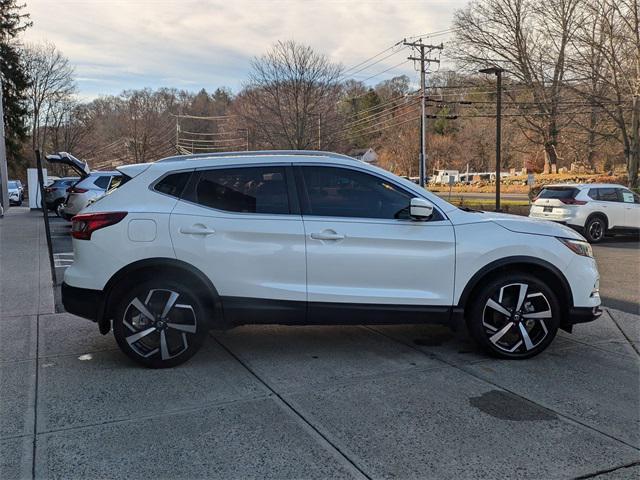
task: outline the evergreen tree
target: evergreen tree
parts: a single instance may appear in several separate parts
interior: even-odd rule
[[[27,132],[25,121],[28,112],[25,95],[28,84],[28,78],[21,60],[22,51],[17,43],[17,35],[33,24],[29,20],[29,15],[21,12],[25,4],[19,4],[14,0],[0,0],[0,78],[2,85],[2,93],[4,113],[6,150],[10,166],[18,157],[21,144],[25,139]]]

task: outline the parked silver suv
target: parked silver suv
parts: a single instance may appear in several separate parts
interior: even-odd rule
[[[94,200],[102,196],[121,179],[121,174],[117,171],[97,171],[91,173],[67,190],[68,194],[65,202],[60,211],[60,215],[67,220],[71,220],[71,218],[77,214]]]

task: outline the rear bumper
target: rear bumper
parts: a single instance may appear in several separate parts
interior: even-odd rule
[[[72,314],[97,322],[101,320],[104,304],[104,295],[103,291],[74,287],[67,284],[63,283],[61,288],[62,302],[66,311]]]
[[[571,325],[590,322],[595,320],[601,316],[603,312],[600,306],[595,306],[593,307],[574,307],[569,310],[568,320],[567,323]]]

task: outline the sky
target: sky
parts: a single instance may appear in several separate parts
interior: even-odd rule
[[[120,92],[124,89],[170,87],[196,91],[205,88],[210,92],[223,85],[236,93],[247,79],[251,58],[264,54],[277,40],[292,40],[309,45],[346,69],[354,66],[407,37],[449,29],[455,9],[465,6],[468,0],[269,0],[25,0],[34,25],[23,36],[25,42],[53,42],[69,59],[74,68],[80,97],[86,99]],[[411,62],[391,68],[405,60],[409,52],[400,50],[366,70],[352,69],[353,78],[371,84],[402,74],[408,74],[413,82],[418,80]],[[431,44],[446,41],[450,35],[442,34],[425,39]],[[391,50],[372,61],[382,59],[396,50]],[[446,47],[442,55],[446,60]]]

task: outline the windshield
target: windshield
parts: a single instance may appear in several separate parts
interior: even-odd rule
[[[538,196],[538,198],[555,199],[566,199],[573,198],[577,195],[578,191],[576,188],[570,187],[547,187],[542,190]]]
[[[18,187],[18,185],[16,181],[8,181],[8,188],[11,189],[17,189]]]

